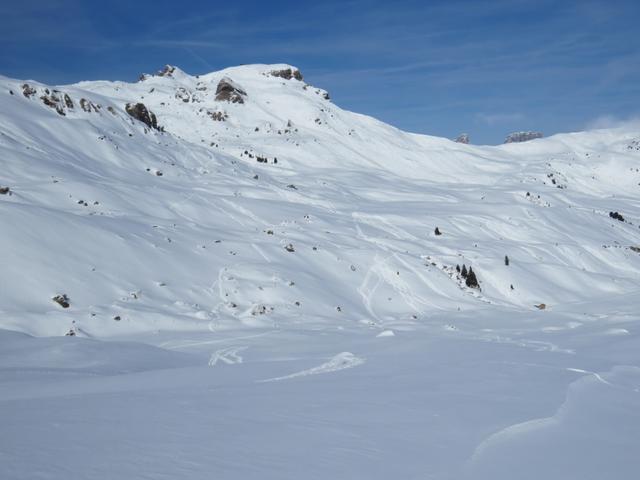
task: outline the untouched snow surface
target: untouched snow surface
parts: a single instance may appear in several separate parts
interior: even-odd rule
[[[125,478],[316,479],[339,478],[464,479],[633,479],[640,470],[640,202],[640,132],[626,128],[561,135],[520,144],[480,147],[402,132],[371,118],[339,109],[320,88],[270,73],[293,68],[286,65],[250,65],[195,77],[176,69],[134,83],[90,82],[58,87],[0,77],[0,186],[11,190],[1,195],[0,382],[0,478]],[[162,132],[128,116],[124,106],[141,102],[155,115]],[[215,100],[217,84],[226,77],[243,93],[241,104]],[[468,288],[455,268],[472,266],[482,288]],[[68,309],[51,300],[67,294]]]

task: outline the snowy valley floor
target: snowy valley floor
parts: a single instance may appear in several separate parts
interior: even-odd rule
[[[429,317],[420,322],[383,328],[344,324],[180,333],[160,332],[107,340],[66,337],[37,338],[5,330],[0,333],[0,476],[4,479],[330,479],[504,479],[636,479],[640,466],[640,332],[632,298],[607,304],[571,306],[574,313],[494,310]]]

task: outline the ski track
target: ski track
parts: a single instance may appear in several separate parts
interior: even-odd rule
[[[336,355],[326,362],[318,366],[287,375],[258,381],[258,383],[281,381],[301,377],[335,372],[356,367],[365,363],[364,359],[356,356],[349,352],[343,352]]]
[[[217,365],[219,361],[220,362],[230,365],[243,363],[243,357],[237,354],[240,352],[246,350],[249,346],[238,346],[234,347],[230,347],[218,350],[212,353],[208,363],[208,365],[212,367]]]
[[[252,212],[248,209],[237,204],[225,198],[222,198],[221,201],[237,212],[247,217],[255,222],[256,224],[264,226],[268,224],[263,220],[259,218]]]
[[[219,338],[214,340],[200,341],[194,341],[190,340],[181,342],[177,344],[172,344],[175,342],[166,342],[159,345],[160,348],[164,348],[172,350],[195,347],[205,345],[231,343],[242,340],[258,338],[276,333],[279,330],[269,330],[261,333],[237,337],[225,338]]]

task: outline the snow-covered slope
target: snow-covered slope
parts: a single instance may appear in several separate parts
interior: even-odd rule
[[[639,132],[615,130],[560,135],[527,143],[492,147],[468,146],[444,139],[405,133],[372,118],[345,111],[331,103],[326,92],[295,78],[296,68],[285,65],[251,65],[195,77],[169,66],[161,75],[145,76],[138,83],[88,82],[54,88],[34,82],[0,78],[0,184],[12,190],[1,197],[3,286],[0,292],[1,321],[3,326],[37,334],[63,334],[74,325],[81,333],[104,335],[141,330],[218,328],[239,323],[258,325],[286,322],[361,321],[383,325],[418,321],[434,312],[492,308],[532,309],[541,302],[554,309],[571,309],[582,301],[638,292],[640,254],[629,247],[640,246]],[[126,104],[143,103],[165,132],[150,128],[126,113]],[[224,78],[240,90],[241,103],[216,99],[216,88]],[[474,269],[482,289],[467,288],[454,270],[463,264]],[[68,294],[71,308],[62,309],[51,297]],[[609,217],[614,210],[622,214],[625,222]]]
[[[307,84],[294,66],[253,64],[195,77],[171,66],[136,83],[90,82],[57,87],[0,77],[0,426],[1,479],[45,478],[396,479],[511,479],[515,473],[520,479],[635,479],[640,465],[636,452],[640,429],[640,202],[640,131],[629,129],[583,132],[498,146],[474,146],[408,133],[333,105],[325,91]],[[481,288],[468,287],[455,266],[472,267]]]

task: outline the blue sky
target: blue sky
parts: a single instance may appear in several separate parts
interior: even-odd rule
[[[308,82],[329,90],[335,103],[344,108],[374,116],[406,130],[449,137],[468,131],[473,143],[500,143],[509,131],[533,129],[548,134],[612,125],[640,116],[640,0],[579,1],[516,0],[478,1],[381,1],[365,0],[312,2],[292,1],[194,1],[132,0],[94,1],[60,0],[1,1],[0,10],[0,73],[11,77],[36,79],[48,83],[69,83],[86,79],[117,79],[134,81],[141,72],[154,72],[167,62],[195,75],[242,63],[290,63],[300,67]]]

